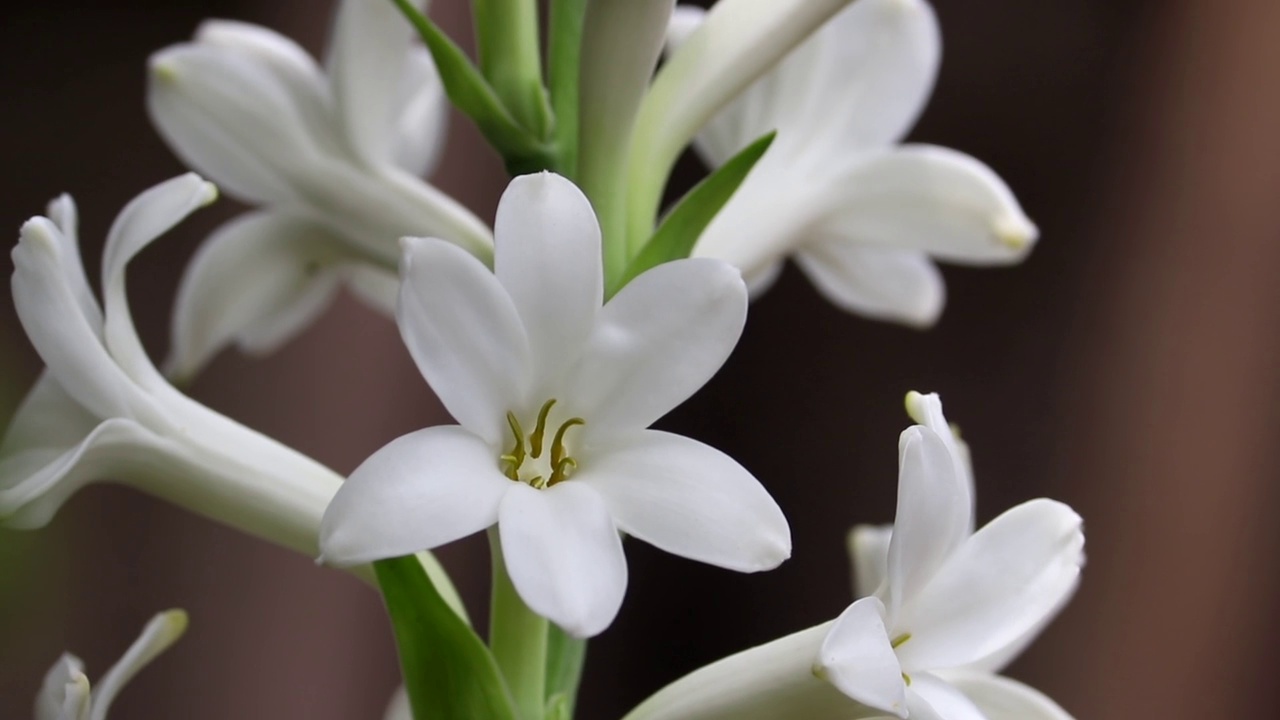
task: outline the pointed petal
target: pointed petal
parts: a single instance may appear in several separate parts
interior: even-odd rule
[[[410,49],[400,89],[398,103],[393,113],[392,144],[390,150],[391,160],[399,167],[416,176],[427,176],[434,170],[445,145],[449,105],[441,79],[430,55],[425,48]]]
[[[963,672],[948,672],[943,676],[953,687],[962,692],[979,708],[987,720],[1073,720],[1072,716],[1051,699],[1037,690],[1009,678],[985,673]]]
[[[109,231],[103,255],[102,280],[105,315],[104,340],[108,350],[122,369],[136,382],[146,388],[168,386],[147,356],[134,327],[126,296],[125,273],[127,264],[136,254],[195,210],[212,202],[218,196],[216,187],[194,173],[188,173],[150,188],[132,201],[120,212]]]
[[[42,218],[36,218],[23,225],[18,245],[12,251],[14,266],[11,288],[17,314],[31,342],[54,376],[71,397],[96,417],[132,416],[135,411],[146,414],[148,401],[132,388],[132,382],[103,346],[96,320],[83,315],[80,294],[69,285],[68,278],[81,271],[68,265],[76,259],[66,253],[64,240],[54,224]]]
[[[900,323],[926,329],[936,323],[945,303],[945,286],[941,274],[928,256],[921,252],[871,246],[850,242],[840,237],[823,237],[815,240],[795,253],[795,260],[820,292],[833,304],[846,311],[874,319]]]
[[[499,505],[508,489],[518,485],[501,474],[495,448],[460,426],[435,426],[404,435],[380,449],[362,463],[343,484],[324,513],[320,529],[321,562],[343,567],[435,548],[487,528],[497,522]]]
[[[961,479],[957,477],[951,457],[944,442],[931,430],[922,426],[913,426],[902,433],[899,446],[900,468],[897,510],[889,549],[886,597],[891,627],[919,634],[917,628],[901,626],[899,612],[903,604],[912,600],[929,584],[938,568],[968,536],[969,499]]]
[[[188,619],[183,610],[170,610],[157,615],[145,626],[141,635],[100,681],[93,695],[93,708],[90,716],[91,720],[105,720],[111,703],[125,684],[156,657],[178,640],[186,630]]]
[[[17,456],[23,456],[32,471],[49,463],[68,449],[78,445],[99,425],[100,419],[91,414],[64,390],[53,375],[46,369],[27,394],[10,421],[0,449],[0,455],[7,468]],[[0,474],[0,488],[10,488],[12,476]]]
[[[244,351],[268,354],[301,332],[327,305],[337,287],[340,264],[355,256],[349,245],[318,223],[284,214],[249,213],[224,224],[205,240],[186,268],[179,287],[173,317],[171,354],[165,366],[170,377],[190,378],[229,343],[237,342]]]
[[[338,7],[326,65],[331,81],[335,103],[346,135],[356,153],[370,163],[390,160],[391,114],[404,70],[413,33],[411,26],[393,3],[382,0],[343,0]],[[425,0],[414,0],[410,3],[421,11],[426,5]]]
[[[516,482],[503,500],[499,515],[499,531],[506,565],[513,583],[525,603],[535,612],[546,617],[575,637],[590,637],[602,632],[613,620],[621,606],[627,582],[627,566],[620,539],[604,501],[596,491],[585,484],[569,481],[544,490],[538,490]]]
[[[659,431],[646,431],[605,448],[592,448],[591,456],[583,456],[581,469],[572,478],[596,489],[604,499],[617,526],[625,532],[673,554],[733,570],[751,572],[772,569],[791,556],[790,529],[779,507],[756,478],[726,454],[689,438]]]
[[[749,296],[752,300],[756,299],[773,287],[783,270],[784,263],[780,260],[764,266],[749,275],[744,273],[743,279],[747,287]]]
[[[459,248],[442,240],[406,238],[403,242],[402,280],[397,319],[405,343],[426,380],[458,422],[496,446],[508,433],[504,418],[508,411],[519,412],[527,392],[530,354],[524,328],[512,300],[496,277],[476,259]]]
[[[533,377],[542,382],[555,381],[569,369],[590,331],[602,304],[603,284],[600,231],[590,202],[572,182],[556,174],[545,172],[515,178],[505,191],[498,206],[495,223],[495,274],[513,301],[527,331],[533,364]]]
[[[214,48],[241,55],[270,69],[275,76],[288,79],[288,85],[299,93],[314,97],[321,104],[326,92],[324,76],[315,61],[308,52],[291,39],[266,27],[239,21],[219,19],[210,19],[202,22],[195,33],[194,43],[209,48]]]
[[[936,676],[926,673],[911,674],[907,703],[911,720],[990,720],[961,692]]]
[[[66,274],[66,282],[77,300],[81,313],[100,335],[103,322],[102,310],[88,282],[78,244],[78,213],[73,198],[66,193],[47,204],[47,220],[52,222],[55,227],[44,230],[59,242],[64,258],[62,266]],[[38,222],[45,222],[43,218],[32,218]]]
[[[906,686],[884,622],[884,607],[878,598],[868,597],[857,601],[848,607],[835,622],[822,645],[818,659],[821,675],[847,696],[863,704],[906,719]]]
[[[689,259],[662,264],[631,281],[604,307],[578,364],[566,381],[574,412],[587,419],[586,433],[598,437],[615,432],[645,428],[695,393],[717,372],[736,345],[745,323],[748,299],[744,283],[736,269],[719,261],[708,259]]]
[[[87,677],[85,679],[83,662],[77,657],[69,653],[64,653],[55,663],[46,674],[36,700],[34,714],[35,720],[61,720],[66,713],[65,709],[71,696],[75,694],[77,702],[71,705],[78,707],[82,702],[86,707],[89,696]],[[78,692],[73,692],[73,688],[79,689],[78,679],[84,679],[84,689],[83,696]],[[76,718],[76,712],[72,712],[71,717]]]
[[[827,204],[832,209],[817,234],[839,236],[850,242],[922,251],[937,259],[968,265],[1002,265],[1023,261],[1038,237],[1038,230],[1022,210],[1006,184],[992,170],[974,158],[949,149],[925,145],[908,145],[866,156],[839,181],[829,186]]]
[[[956,667],[977,660],[1011,644],[1058,609],[1076,585],[1083,560],[1083,537],[1080,517],[1065,504],[1040,498],[1023,504],[1002,514],[968,539],[938,569],[931,582],[903,606],[899,626],[913,634],[913,639],[898,649],[904,667],[934,669]]]
[[[970,508],[967,535],[972,535],[974,528],[974,518],[975,490],[970,452],[968,446],[959,436],[956,427],[947,421],[943,411],[942,403],[937,393],[922,394],[911,390],[905,398],[905,404],[908,415],[916,422],[934,431],[947,446],[968,498]]]
[[[301,199],[294,183],[314,172],[325,141],[318,134],[312,111],[316,101],[313,91],[301,99],[287,77],[274,73],[272,65],[259,62],[253,54],[197,44],[180,44],[159,51],[151,55],[147,103],[151,120],[172,151],[188,165],[211,177],[229,193],[251,203],[296,203]]]
[[[849,552],[853,562],[855,598],[867,597],[879,591],[887,576],[889,546],[893,529],[893,525],[858,525],[851,530],[848,537]]]

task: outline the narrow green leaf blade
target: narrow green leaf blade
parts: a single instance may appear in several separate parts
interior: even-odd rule
[[[374,562],[374,567],[392,622],[404,678],[414,716],[418,720],[468,720],[472,718],[492,718],[496,720],[517,720],[513,703],[492,656],[483,642],[449,606],[433,585],[416,557],[407,556]]]
[[[618,282],[609,288],[609,295],[613,294],[643,272],[665,262],[689,257],[699,236],[733,195],[751,170],[771,145],[776,133],[770,132],[749,145],[688,192],[667,215],[658,228],[630,263]]]
[[[566,720],[572,718],[584,663],[587,640],[571,637],[552,622],[548,627],[546,678],[546,694],[548,705],[548,718],[555,712],[561,712]]]
[[[393,0],[422,38],[436,65],[447,95],[455,106],[474,121],[487,140],[505,159],[509,168],[548,167],[554,162],[554,148],[535,136],[519,124],[463,50],[456,45],[437,25],[411,5],[408,0]]]

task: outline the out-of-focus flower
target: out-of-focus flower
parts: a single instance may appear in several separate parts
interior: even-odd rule
[[[105,720],[111,704],[118,693],[140,670],[179,639],[186,630],[188,619],[183,610],[170,610],[158,614],[145,626],[140,636],[130,647],[119,661],[102,677],[96,688],[92,688],[84,670],[83,662],[73,654],[64,653],[46,675],[36,700],[34,716],[36,720]]]
[[[619,530],[676,554],[739,571],[770,570],[790,555],[790,532],[781,511],[757,480],[728,456],[694,440],[645,428],[700,388],[724,362],[742,331],[748,301],[738,271],[717,260],[695,259],[667,263],[640,275],[603,306],[600,232],[589,203],[571,182],[548,173],[517,178],[503,196],[497,214],[495,271],[451,244],[436,240],[406,239],[398,320],[405,341],[421,371],[460,425],[429,428],[398,438],[365,461],[339,490],[322,523],[322,559],[346,565],[435,547],[497,524],[505,563],[516,590],[530,608],[577,636],[595,635],[609,625],[620,607],[628,578]]]
[[[933,11],[925,0],[856,0],[710,121],[697,137],[694,146],[708,163],[717,167],[763,134],[777,130],[775,141],[732,198],[699,238],[694,255],[725,259],[741,268],[753,292],[767,288],[789,255],[830,301],[850,312],[925,327],[937,320],[945,301],[945,286],[933,260],[972,265],[997,265],[1021,262],[1039,235],[1002,179],[978,160],[950,149],[918,144],[899,145],[925,105],[935,80],[940,54],[939,32]],[[670,24],[669,45],[679,48],[702,24],[706,10],[679,6]]]
[[[176,376],[190,376],[225,345],[235,342],[247,351],[268,352],[295,335],[321,312],[342,282],[389,315],[394,306],[397,241],[403,235],[428,234],[446,239],[487,260],[492,254],[489,229],[458,203],[418,178],[435,166],[444,142],[447,104],[434,64],[424,48],[411,45],[411,26],[388,0],[345,0],[340,4],[324,71],[298,44],[268,29],[240,22],[213,20],[201,24],[193,42],[171,46],[152,55],[147,101],[154,124],[177,155],[238,199],[265,207],[227,223],[206,240],[183,278],[173,322],[174,345],[167,369]]]

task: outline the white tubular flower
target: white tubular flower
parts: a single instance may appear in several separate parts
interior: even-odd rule
[[[412,27],[388,0],[344,0],[339,7],[325,71],[294,42],[264,27],[214,19],[200,25],[193,42],[171,46],[151,56],[147,102],[153,122],[175,153],[186,163],[210,177],[234,197],[266,208],[226,224],[207,240],[183,278],[173,323],[174,347],[166,369],[175,376],[189,376],[230,342],[250,352],[268,352],[294,336],[321,312],[341,282],[349,282],[358,295],[390,313],[393,307],[399,236],[428,233],[451,241],[487,260],[492,254],[489,228],[458,203],[418,178],[433,169],[443,145],[448,104],[433,62],[425,49],[411,44]]]
[[[188,618],[183,610],[170,610],[158,614],[146,625],[141,634],[124,655],[102,678],[96,688],[92,690],[81,659],[67,652],[55,663],[46,675],[36,700],[34,716],[36,720],[105,720],[111,704],[122,688],[143,668],[180,638],[187,628]]]
[[[322,520],[322,560],[340,564],[360,563],[438,546],[497,524],[505,562],[515,588],[529,607],[577,636],[595,635],[609,625],[620,607],[628,577],[619,530],[681,556],[748,573],[773,568],[790,555],[790,531],[780,510],[754,476],[724,454],[691,439],[645,428],[696,391],[717,371],[736,343],[745,321],[747,294],[738,272],[726,263],[702,258],[668,263],[640,275],[603,306],[600,232],[589,202],[570,181],[545,172],[515,179],[502,197],[497,213],[495,272],[455,246],[433,239],[406,239],[398,320],[405,341],[424,376],[460,425],[427,428],[396,439],[364,462],[343,485]]]
[[[901,434],[898,513],[892,528],[859,528],[853,538],[859,592],[875,591],[854,603],[836,620],[715,662],[668,686],[631,713],[627,720],[804,717],[810,720],[897,717],[915,720],[1071,720],[1071,716],[1040,692],[996,673],[1036,636],[1074,593],[1084,559],[1080,517],[1067,506],[1047,499],[1032,500],[1006,512],[978,531],[973,531],[972,490],[968,451],[945,421],[937,395],[908,395],[908,410],[918,424]]]
[[[766,288],[790,255],[829,301],[852,313],[926,327],[937,320],[945,301],[945,287],[933,259],[967,265],[1001,265],[1022,261],[1039,235],[1002,179],[978,160],[952,150],[926,145],[898,145],[925,106],[936,76],[940,55],[939,31],[933,11],[925,0],[856,0],[711,121],[696,138],[695,147],[709,164],[717,167],[758,137],[776,129],[777,139],[700,239],[694,255],[725,259],[741,268],[753,292]],[[702,23],[705,10],[680,6],[670,27],[669,44],[679,47]]]
[[[75,206],[67,195],[49,204],[49,217],[35,217],[25,224],[12,255],[15,267],[11,285],[18,317],[47,369],[21,405],[0,448],[0,523],[19,528],[42,527],[73,492],[92,480],[122,481],[219,521],[308,554],[315,553],[318,521],[342,478],[308,458],[193,401],[174,389],[150,362],[132,324],[125,291],[125,267],[135,254],[194,210],[215,199],[215,186],[190,173],[149,189],[125,207],[112,225],[104,251],[102,271],[103,307],[96,303],[85,276],[77,243]]]

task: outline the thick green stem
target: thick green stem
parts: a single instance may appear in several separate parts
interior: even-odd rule
[[[491,609],[489,641],[492,653],[504,677],[523,720],[542,720],[545,712],[546,672],[548,621],[528,608],[518,594],[506,572],[498,531],[494,528],[489,531],[492,571]]]
[[[549,12],[548,43],[548,84],[555,121],[554,136],[559,153],[557,172],[576,182],[578,178],[577,160],[579,127],[579,84],[581,49],[586,0],[552,0]]]
[[[473,13],[481,72],[520,124],[536,137],[545,140],[550,135],[551,115],[542,79],[537,8],[537,0],[472,0]]]

